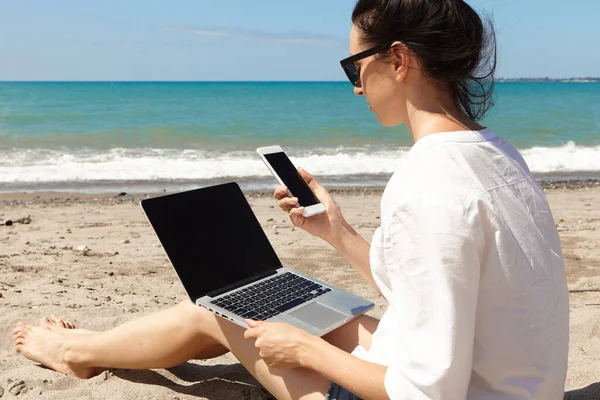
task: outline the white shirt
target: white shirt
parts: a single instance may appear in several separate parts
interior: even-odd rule
[[[562,400],[566,375],[568,348],[568,292],[559,238],[545,195],[516,149],[487,129],[482,131],[447,132],[430,135],[417,142],[387,185],[381,201],[381,226],[374,234],[370,255],[372,274],[389,306],[382,318],[368,351],[359,346],[353,353],[360,358],[389,367],[385,377],[385,387],[391,399],[509,400],[524,399]]]

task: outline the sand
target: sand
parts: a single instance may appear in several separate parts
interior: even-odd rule
[[[0,225],[0,398],[91,399],[265,399],[269,397],[231,355],[205,361],[192,361],[168,370],[112,370],[86,381],[66,376],[39,366],[15,353],[12,332],[18,320],[37,325],[41,317],[52,313],[75,321],[80,327],[93,330],[106,330],[129,320],[170,307],[186,298],[185,293],[138,204],[141,195],[23,194],[0,194],[0,222],[32,216],[29,224]],[[594,183],[572,187],[548,187],[547,194],[561,235],[571,296],[571,338],[568,375],[566,385],[568,399],[600,399],[600,328],[598,318],[600,307],[600,187]],[[268,194],[248,194],[250,203],[284,265],[309,274],[374,301],[376,305],[370,314],[381,317],[386,304],[335,251],[323,242],[292,226]],[[368,241],[379,224],[380,189],[335,190],[334,195],[344,211],[345,216]]]

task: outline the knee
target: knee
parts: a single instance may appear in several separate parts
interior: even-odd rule
[[[197,324],[195,323],[201,324],[206,322],[208,318],[212,318],[212,314],[206,309],[195,304],[188,300],[185,300],[175,306],[181,319],[187,323]]]

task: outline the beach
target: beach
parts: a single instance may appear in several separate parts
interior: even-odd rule
[[[261,399],[270,398],[230,354],[211,360],[194,360],[172,369],[147,371],[112,370],[88,380],[65,376],[39,366],[15,353],[12,332],[19,320],[38,325],[41,317],[52,314],[75,321],[79,327],[91,330],[106,330],[128,321],[175,305],[187,297],[139,205],[139,200],[149,196],[142,194],[0,193],[0,328],[0,397],[60,399]],[[568,399],[600,399],[600,321],[600,186],[597,182],[546,184],[545,188],[561,237],[566,264],[571,304],[571,338],[567,381]],[[327,244],[294,227],[267,192],[247,192],[247,198],[283,264],[371,300],[377,305],[369,314],[379,317],[385,311],[386,302]],[[359,188],[337,189],[332,191],[346,218],[368,241],[379,224],[379,204],[382,188]],[[15,221],[10,227],[3,223],[8,220]]]

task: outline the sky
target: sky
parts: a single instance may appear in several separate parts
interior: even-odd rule
[[[338,61],[348,55],[348,36],[354,0],[304,0],[300,1],[266,0],[107,0],[98,1],[63,0],[0,0],[0,80],[124,81],[167,80],[200,81],[334,81],[346,79]],[[476,10],[492,16],[497,32],[499,62],[496,77],[575,77],[600,76],[600,0],[467,0]]]

